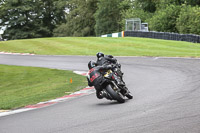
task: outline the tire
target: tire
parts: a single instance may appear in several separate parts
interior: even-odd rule
[[[111,86],[112,85],[107,85],[106,88],[106,90],[111,96],[112,97],[120,103],[124,103],[125,101],[125,100],[120,92],[119,94],[116,92],[115,92]]]
[[[126,94],[125,95],[128,99],[132,99],[133,97],[131,93],[125,85],[125,88],[124,89],[126,90]]]
[[[129,99],[132,99],[134,97],[130,94],[132,93],[129,93],[125,96]]]

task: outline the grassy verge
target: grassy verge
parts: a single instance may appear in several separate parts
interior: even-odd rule
[[[66,92],[73,92],[81,89],[87,85],[85,77],[75,74],[74,73],[70,71],[51,69],[44,68],[24,67],[14,66],[0,65],[0,110],[3,109],[13,109],[25,106],[26,105],[33,104],[62,96],[67,95]],[[71,84],[70,81],[71,77],[73,82]]]
[[[123,38],[111,38],[89,37],[61,37],[57,38],[47,38],[33,39],[19,40],[0,42],[0,51],[13,52],[27,53],[31,53],[43,55],[95,55],[99,51],[103,52],[106,54],[111,54],[117,56],[153,56],[182,57],[200,57],[200,44],[191,43],[187,42],[179,41],[173,41],[156,39],[140,38],[127,37]]]

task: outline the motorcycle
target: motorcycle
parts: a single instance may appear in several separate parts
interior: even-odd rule
[[[125,85],[126,84],[122,85],[117,84],[117,81],[115,77],[116,77],[117,73],[121,72],[118,67],[115,67],[116,71],[111,70],[111,69],[105,72],[105,74],[103,75],[106,80],[104,82],[102,87],[104,92],[106,92],[106,98],[110,100],[116,100],[120,103],[124,103],[125,101],[125,97],[129,98],[127,99],[132,99],[133,97],[129,90],[128,89]]]

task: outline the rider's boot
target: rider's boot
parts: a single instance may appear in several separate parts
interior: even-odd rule
[[[104,91],[100,91],[99,93],[100,97],[104,98],[106,95]]]
[[[100,96],[104,97],[109,100],[113,100],[112,99],[109,95],[108,93],[103,90],[100,92]]]

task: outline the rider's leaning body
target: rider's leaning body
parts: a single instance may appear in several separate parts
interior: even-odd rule
[[[96,94],[97,98],[101,99],[105,96],[103,96],[102,87],[101,87],[105,80],[103,76],[104,72],[107,70],[111,69],[112,67],[113,66],[109,65],[96,66],[96,63],[94,61],[90,61],[88,64],[88,66],[89,70],[87,79],[88,81],[88,85],[90,86],[94,86],[96,90]]]
[[[99,52],[95,55],[97,56],[97,61],[96,62],[97,66],[107,65],[112,64],[116,64],[117,62],[117,60],[111,55],[105,55],[101,52]]]
[[[115,67],[112,68],[113,71],[117,73],[116,74],[115,78],[119,85],[125,85],[125,81],[124,83],[122,76],[123,76],[123,73],[121,71],[121,65],[117,62],[117,58],[116,60],[112,55],[105,55],[101,52],[99,52],[95,55],[97,56],[97,60],[96,65],[98,66],[109,65],[113,64]],[[118,67],[118,69],[113,69],[117,67]]]

